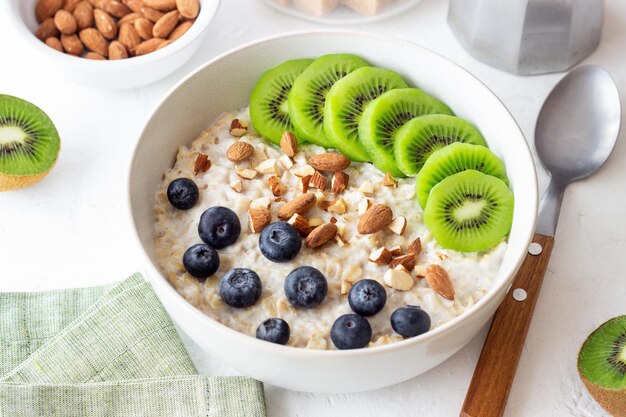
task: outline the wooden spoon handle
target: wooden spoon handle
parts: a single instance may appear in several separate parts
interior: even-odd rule
[[[460,415],[462,417],[502,417],[524,343],[554,243],[554,238],[536,233],[527,255],[504,301],[496,312],[466,396]]]

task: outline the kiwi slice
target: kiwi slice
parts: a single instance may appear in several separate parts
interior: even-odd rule
[[[408,86],[398,74],[390,70],[372,67],[361,67],[335,83],[328,93],[324,109],[324,130],[329,141],[338,150],[355,161],[369,161],[369,155],[360,142],[358,136],[358,127],[363,112],[369,103],[386,92],[396,88],[404,88]]]
[[[626,416],[626,316],[619,316],[604,323],[590,335],[582,345],[578,358],[578,371],[583,382],[591,394],[602,407],[610,414],[614,416]]]
[[[398,167],[395,159],[393,147],[393,138],[398,129],[408,121],[418,116],[434,113],[452,115],[450,108],[440,101],[419,89],[415,88],[403,88],[389,91],[374,100],[368,105],[363,113],[358,130],[359,138],[363,146],[367,151],[373,164],[383,172],[388,172],[397,177],[405,175]]]
[[[250,97],[250,114],[252,123],[256,131],[266,138],[274,143],[279,144],[282,134],[288,130],[293,130],[288,108],[288,97],[295,80],[313,61],[312,59],[300,59],[287,61],[264,73],[255,86]]]
[[[408,176],[413,176],[418,173],[430,155],[435,151],[455,142],[461,142],[487,146],[484,138],[478,129],[466,120],[454,116],[434,114],[417,117],[411,120],[398,130],[393,138],[394,150],[394,156],[401,171]]]
[[[432,188],[443,179],[447,177],[468,169],[472,169],[499,178],[508,185],[508,180],[504,163],[494,154],[487,147],[465,143],[457,142],[449,145],[432,153],[423,166],[416,179],[416,192],[418,200],[422,208],[426,207],[429,194]]]
[[[43,179],[52,168],[56,162],[60,148],[60,140],[57,130],[48,116],[40,109],[33,104],[19,98],[7,95],[0,95],[0,191],[12,190],[27,187]]]
[[[326,138],[323,125],[324,115],[324,106],[328,92],[337,81],[360,67],[367,66],[367,62],[359,57],[348,54],[329,54],[316,59],[294,82],[288,101],[289,114],[297,137],[302,141],[307,141],[325,147],[331,146]]]
[[[513,194],[502,180],[475,170],[466,170],[447,177],[432,188],[424,213],[424,221],[433,236],[443,248],[464,252],[471,252],[487,250],[495,246],[509,233],[512,223],[514,200]]]

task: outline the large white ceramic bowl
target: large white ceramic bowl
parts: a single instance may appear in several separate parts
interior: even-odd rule
[[[447,359],[472,339],[493,315],[506,293],[526,253],[535,226],[537,195],[535,167],[525,140],[515,120],[495,95],[481,82],[462,68],[433,52],[408,42],[363,33],[341,32],[308,32],[283,35],[263,40],[237,48],[208,62],[174,87],[158,106],[148,121],[136,147],[129,174],[130,213],[147,266],[147,274],[172,317],[189,336],[210,354],[225,361],[243,373],[269,383],[295,390],[319,392],[350,392],[368,390],[395,384],[425,372]],[[155,192],[164,172],[174,164],[177,147],[189,143],[222,112],[246,106],[253,86],[263,72],[287,59],[313,57],[330,53],[354,53],[374,64],[398,71],[411,85],[418,86],[447,103],[458,115],[475,123],[487,139],[491,149],[504,160],[515,196],[514,219],[507,251],[492,290],[473,307],[457,318],[426,334],[394,344],[351,351],[320,351],[289,347],[264,342],[237,332],[211,319],[180,296],[160,272],[155,254],[154,208]]]
[[[34,35],[39,25],[36,21],[34,11],[37,0],[2,0],[0,4],[0,15],[7,17],[6,22],[11,22],[20,41],[24,42],[29,49],[37,54],[39,63],[38,67],[53,71],[59,76],[75,82],[100,88],[117,90],[135,87],[152,83],[172,73],[190,59],[204,41],[211,22],[218,8],[220,0],[200,0],[201,5],[200,12],[191,28],[180,38],[166,47],[146,55],[122,60],[100,61],[81,58],[59,52],[47,46]]]

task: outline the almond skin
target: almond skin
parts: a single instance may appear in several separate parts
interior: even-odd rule
[[[85,46],[91,51],[95,52],[105,57],[108,56],[108,49],[109,45],[107,41],[99,31],[93,28],[88,28],[83,30],[79,33],[80,39]]]
[[[155,51],[161,44],[166,41],[163,39],[157,38],[153,38],[139,44],[134,50],[135,55],[139,56],[147,54]]]
[[[58,37],[60,34],[56,26],[53,18],[48,18],[43,21],[38,29],[35,34],[37,38],[38,38],[42,41],[50,37]]]
[[[63,6],[63,10],[65,10],[71,13],[73,13],[77,5],[83,1],[84,0],[66,0]]]
[[[231,145],[227,151],[227,157],[230,161],[235,162],[239,162],[243,161],[247,159],[252,155],[254,151],[254,147],[250,144],[245,142],[236,142],[232,145]]]
[[[144,17],[143,16],[140,12],[132,12],[121,18],[118,22],[118,26],[120,26],[125,23],[129,23],[134,24],[134,22],[140,18]]]
[[[200,5],[198,0],[176,0],[176,6],[181,15],[186,18],[191,19],[196,18],[199,12]]]
[[[155,22],[159,20],[163,15],[163,13],[157,10],[150,7],[144,7],[146,6],[142,7],[141,12],[145,18],[149,20],[154,23]]]
[[[99,9],[94,9],[94,16],[95,24],[97,28],[102,34],[106,39],[113,40],[116,36],[118,31],[118,27],[115,21],[112,16],[107,13],[103,10]]]
[[[350,159],[341,154],[335,153],[323,153],[325,154],[316,155],[312,157],[308,160],[308,164],[314,168],[321,171],[341,171],[346,169],[350,164]]]
[[[155,38],[167,38],[171,33],[177,25],[180,15],[178,11],[174,10],[174,11],[169,12],[162,17],[154,24],[152,33]]]
[[[184,35],[192,25],[194,23],[187,21],[179,24],[172,32],[169,36],[168,39],[173,41],[178,39]]]
[[[43,23],[46,19],[51,18],[63,7],[64,0],[39,0],[35,7],[35,15],[38,23]]]
[[[124,59],[128,58],[128,53],[125,46],[121,42],[117,41],[113,41],[109,46],[108,51],[108,56],[110,60]]]
[[[437,265],[429,265],[427,268],[425,278],[431,288],[439,295],[443,298],[450,300],[454,300],[455,296],[455,293],[453,285],[446,271],[441,266]]]
[[[170,11],[176,9],[176,0],[143,0],[143,3],[147,6],[160,11]]]
[[[374,204],[366,211],[364,215],[359,218],[357,225],[357,229],[360,234],[372,234],[384,229],[388,225],[392,222],[393,218],[392,210],[388,206],[381,204]]]
[[[77,28],[77,22],[74,16],[69,12],[65,10],[61,9],[55,14],[54,21],[57,28],[61,33],[66,35],[70,35],[76,32]]]
[[[97,60],[106,60],[107,58],[97,53],[93,52],[89,52],[84,55],[84,58],[88,59]]]
[[[122,0],[123,3],[130,9],[134,12],[141,13],[142,9],[143,5],[144,7],[142,0]]]
[[[88,28],[92,27],[94,24],[94,19],[93,6],[86,1],[81,1],[75,8],[73,14],[76,20],[77,24],[77,28],[79,31]]]
[[[133,24],[129,23],[124,23],[120,25],[118,41],[124,45],[127,51],[133,50],[141,43],[141,39],[135,28]]]
[[[278,212],[278,217],[282,220],[288,220],[296,213],[303,215],[308,211],[314,207],[317,201],[315,194],[311,193],[304,193],[289,202],[282,207]]]
[[[266,208],[250,208],[248,211],[248,215],[249,227],[250,231],[254,233],[260,233],[266,226],[270,224],[272,218],[271,211]]]
[[[84,47],[78,36],[75,34],[71,35],[61,35],[61,42],[66,53],[73,55],[80,56],[84,50]]]
[[[63,52],[63,47],[60,40],[58,38],[54,37],[50,37],[45,40],[46,45],[58,51]]]
[[[331,223],[326,223],[322,225],[317,227],[311,231],[305,240],[306,246],[310,248],[316,248],[322,245],[335,237],[338,229],[336,225]]]
[[[290,157],[294,157],[298,150],[298,142],[296,137],[293,133],[289,131],[285,131],[281,137],[280,145],[285,154]]]
[[[119,19],[125,16],[130,13],[131,13],[131,9],[119,1],[115,0],[109,0],[105,5],[104,10],[111,15]]]
[[[145,18],[138,18],[134,23],[134,27],[137,33],[142,39],[147,40],[152,38],[153,28],[153,23],[149,20]]]

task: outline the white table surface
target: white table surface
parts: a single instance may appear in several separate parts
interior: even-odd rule
[[[124,177],[133,145],[150,110],[169,88],[194,68],[215,55],[247,41],[287,31],[324,28],[324,26],[287,17],[255,0],[223,0],[207,41],[195,57],[174,74],[157,83],[141,88],[119,92],[101,91],[52,77],[14,33],[4,15],[0,17],[0,92],[19,96],[40,105],[53,119],[61,135],[63,146],[58,164],[46,181],[28,189],[0,194],[0,291],[40,290],[101,284],[120,279],[141,268],[127,227]],[[626,238],[624,175],[626,171],[626,146],[622,137],[609,161],[593,178],[571,185],[566,193],[552,257],[506,411],[506,417],[605,416],[589,396],[577,376],[575,362],[580,344],[593,329],[609,318],[625,313],[626,280],[624,273]],[[345,395],[320,395],[292,392],[267,385],[266,389],[269,417],[294,416],[409,416],[450,417],[458,414],[487,329],[483,330],[468,346],[438,368],[405,383],[373,392]],[[393,20],[350,28],[395,36],[422,44],[461,64],[483,80],[509,107],[532,145],[535,119],[544,98],[562,74],[519,78],[491,68],[473,59],[459,46],[445,23],[447,1],[425,0],[414,9]],[[584,62],[602,65],[612,74],[625,97],[626,82],[626,4],[621,0],[607,0],[603,38],[599,49]],[[203,352],[183,335],[195,362],[204,373],[231,374],[236,372]],[[540,170],[541,189],[545,188],[547,176]]]

